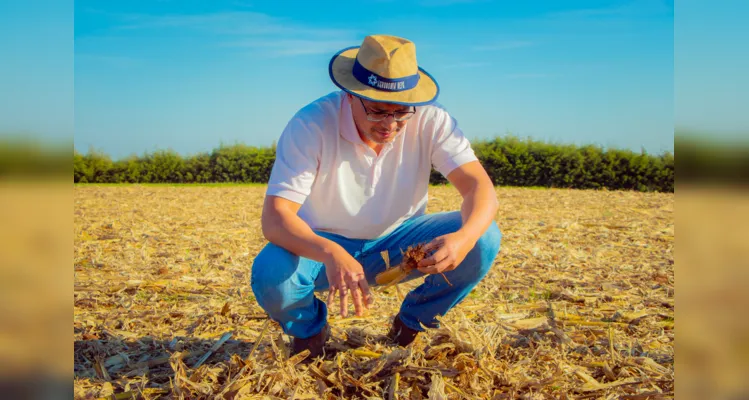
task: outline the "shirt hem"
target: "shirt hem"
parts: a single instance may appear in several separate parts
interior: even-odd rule
[[[267,196],[275,196],[283,198],[299,204],[303,204],[307,197],[307,196],[301,193],[292,190],[286,189],[273,189],[269,188],[266,193]]]
[[[463,165],[473,161],[478,161],[478,158],[473,154],[460,154],[448,160],[444,165],[436,169],[446,177],[452,172],[456,169]]]

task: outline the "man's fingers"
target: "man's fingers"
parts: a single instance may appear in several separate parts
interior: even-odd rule
[[[417,269],[421,272],[427,274],[434,274],[442,272],[451,265],[452,261],[446,258],[445,259],[433,265]]]
[[[366,279],[363,279],[359,281],[359,285],[363,294],[365,307],[369,308],[370,307],[374,304],[374,297],[373,297],[367,282]]]
[[[341,292],[340,299],[340,313],[342,317],[347,317],[348,305],[349,291],[345,284],[341,287],[340,294]]]
[[[424,274],[434,274],[436,265],[432,265],[424,267],[420,267],[419,266],[418,271]]]
[[[336,296],[340,296],[340,305],[341,309],[340,311],[342,316],[344,315],[343,300],[344,296],[346,296],[346,286],[342,277],[334,277],[329,286],[329,290],[327,302],[327,307],[332,310],[335,306],[336,300]]]
[[[337,289],[337,288],[330,284],[329,291],[327,300],[327,304],[328,308],[331,308],[334,304],[335,300],[335,296]]]
[[[351,293],[353,300],[355,311],[357,316],[363,316],[364,310],[364,308],[362,302],[362,295],[358,286],[352,289],[352,293]]]
[[[350,288],[352,298],[357,316],[362,316],[366,305],[363,304],[362,292],[360,288],[360,281],[366,281],[363,272],[352,276],[350,275],[346,277],[346,283],[348,288]]]
[[[427,243],[422,249],[426,252],[430,251],[437,247],[437,241],[436,239]]]
[[[447,252],[445,248],[440,248],[442,249],[438,250],[429,257],[425,258],[418,263],[418,267],[425,267],[430,266],[436,264],[440,262],[447,257]]]
[[[444,241],[442,237],[438,237],[429,242],[422,248],[425,252],[429,252],[440,248]]]

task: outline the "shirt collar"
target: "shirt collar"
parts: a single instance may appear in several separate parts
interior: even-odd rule
[[[351,104],[349,100],[349,96],[344,92],[341,104],[341,110],[339,127],[340,135],[345,139],[355,144],[360,144],[364,145],[364,143],[359,136],[358,131],[353,120],[353,116],[351,108]]]

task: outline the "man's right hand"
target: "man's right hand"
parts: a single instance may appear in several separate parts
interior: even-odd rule
[[[344,249],[340,248],[330,254],[329,259],[325,261],[326,273],[329,284],[328,307],[331,308],[334,303],[336,291],[340,297],[340,313],[342,317],[346,317],[348,313],[348,304],[349,294],[352,298],[357,316],[363,316],[364,310],[370,307],[374,302],[361,264],[347,252]]]
[[[262,222],[263,234],[268,241],[284,248],[294,254],[324,263],[326,267],[326,272],[330,286],[328,301],[328,307],[332,306],[336,292],[340,292],[340,312],[343,317],[347,317],[348,301],[349,294],[353,298],[356,314],[361,317],[365,309],[372,305],[374,300],[371,294],[361,265],[344,249],[335,243],[316,234],[298,215],[301,204],[276,196],[266,196],[263,209]]]

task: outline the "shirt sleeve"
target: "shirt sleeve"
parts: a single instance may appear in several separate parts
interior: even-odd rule
[[[287,125],[278,141],[276,149],[276,156],[269,180],[266,195],[278,196],[302,205],[310,192],[318,171],[321,145],[319,136],[298,117],[294,117]]]
[[[458,126],[457,121],[445,111],[441,110],[437,117],[435,126],[434,140],[431,153],[433,167],[445,177],[455,169],[469,162],[478,160],[471,146],[469,141]]]

